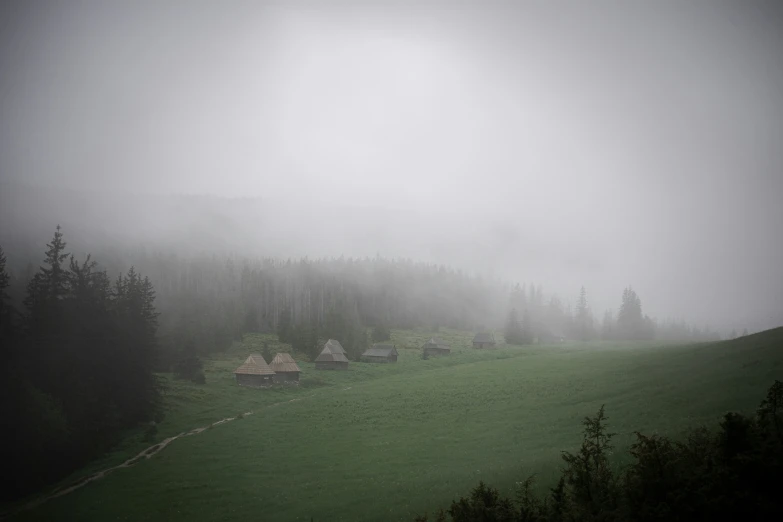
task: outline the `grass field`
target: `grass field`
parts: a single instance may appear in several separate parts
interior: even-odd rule
[[[249,336],[230,351],[206,363],[207,385],[200,386],[167,379],[167,416],[160,425],[156,440],[250,410],[254,414],[178,440],[152,458],[12,518],[16,520],[177,520],[190,521],[243,520],[411,520],[414,515],[449,503],[483,480],[504,490],[534,472],[543,486],[549,485],[559,467],[559,451],[575,449],[580,441],[580,420],[605,404],[620,458],[637,430],[675,435],[696,424],[714,424],[726,410],[753,411],[774,379],[783,379],[783,328],[727,342],[691,345],[600,343],[526,347],[504,347],[491,351],[472,351],[468,332],[440,332],[455,351],[450,357],[422,360],[418,348],[431,333],[394,331],[394,341],[401,347],[399,363],[389,365],[352,363],[348,372],[315,371],[311,363],[304,363],[301,387],[263,391],[236,387],[231,371],[252,351],[259,351],[262,336]],[[79,474],[117,464],[151,444],[132,433],[118,450]]]

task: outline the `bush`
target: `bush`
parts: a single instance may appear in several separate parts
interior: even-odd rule
[[[203,370],[203,363],[194,353],[190,352],[181,357],[175,364],[173,369],[175,378],[189,380],[198,384],[205,384],[206,380]]]

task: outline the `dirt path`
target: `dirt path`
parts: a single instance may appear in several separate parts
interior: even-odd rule
[[[0,521],[23,511],[32,509],[48,501],[68,494],[85,486],[90,483],[104,478],[115,470],[131,467],[143,460],[150,459],[164,449],[174,441],[181,438],[199,434],[211,428],[233,421],[238,417],[228,417],[214,422],[206,426],[193,429],[168,438],[144,450],[135,456],[118,465],[92,474],[82,478],[70,485],[58,487],[49,494],[28,503],[12,511],[0,514]],[[271,404],[262,409],[269,408],[309,398],[315,394]],[[253,414],[253,410],[240,415],[246,417]]]

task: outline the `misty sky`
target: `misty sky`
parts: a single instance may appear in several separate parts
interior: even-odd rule
[[[427,221],[452,250],[475,250],[457,261],[517,277],[516,269],[572,298],[582,283],[591,288],[597,314],[616,305],[623,286],[633,283],[651,311],[713,322],[756,320],[769,326],[783,322],[783,10],[773,2],[618,2],[416,3],[283,2],[75,1],[3,4],[0,21],[0,177],[39,184],[87,187],[93,190],[255,196],[302,206],[309,200],[380,208],[379,213],[413,216],[368,247],[387,256],[408,255],[401,227]]]

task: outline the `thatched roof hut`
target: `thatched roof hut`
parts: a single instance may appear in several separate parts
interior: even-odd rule
[[[361,357],[362,361],[369,362],[379,362],[383,363],[390,362],[397,362],[398,353],[394,344],[375,344],[363,353]]]
[[[258,354],[251,354],[242,365],[237,368],[234,373],[238,384],[244,386],[252,386],[256,387],[263,386],[267,386],[272,384],[275,373],[269,366],[264,359],[262,355]]]
[[[450,346],[443,341],[438,337],[433,337],[426,342],[423,346],[423,351],[426,356],[450,355]]]
[[[493,334],[486,332],[480,332],[475,335],[473,341],[473,348],[483,349],[488,348],[496,348],[496,342]]]
[[[298,381],[301,370],[289,353],[277,353],[269,366],[275,373],[275,382],[287,382]]]
[[[338,341],[331,339],[326,342],[322,351],[316,359],[315,361],[316,369],[347,369],[349,362],[345,354],[345,351]]]

